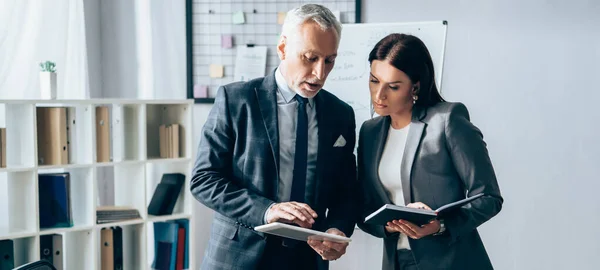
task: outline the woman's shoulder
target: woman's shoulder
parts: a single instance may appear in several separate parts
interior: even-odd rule
[[[386,117],[381,116],[377,116],[362,123],[361,128],[361,133],[363,132],[367,132],[377,128],[381,127],[381,125],[385,123]]]
[[[457,117],[465,117],[469,120],[469,113],[467,107],[463,103],[459,102],[441,102],[428,108],[427,111],[426,118],[430,120],[439,120],[443,122],[450,118]]]

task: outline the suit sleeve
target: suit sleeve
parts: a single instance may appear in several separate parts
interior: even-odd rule
[[[500,212],[503,201],[492,164],[482,134],[478,128],[473,125],[470,121],[468,110],[462,103],[452,104],[447,115],[445,132],[446,137],[447,147],[453,161],[456,170],[465,188],[468,192],[469,197],[477,194],[484,193],[485,195],[464,206],[455,213],[444,220],[448,232],[454,242],[463,235],[468,233]]]
[[[346,140],[343,153],[343,166],[340,168],[342,173],[337,179],[336,190],[336,197],[329,201],[332,203],[328,206],[329,210],[327,218],[327,222],[330,228],[336,228],[345,233],[348,237],[352,235],[356,222],[357,196],[356,159],[354,151],[356,140],[356,129],[354,110],[349,107],[346,128],[343,135]]]
[[[375,149],[364,149],[365,131],[365,125],[363,124],[360,131],[359,142],[357,151],[358,155],[358,175],[357,173],[359,184],[359,201],[362,202],[358,216],[357,225],[360,229],[367,233],[379,238],[384,238],[399,237],[399,233],[388,233],[383,225],[379,225],[367,224],[363,222],[365,217],[371,214],[375,210],[365,207],[371,205],[369,197],[373,195],[369,193],[372,189],[366,185],[368,185],[368,179],[364,171],[364,151],[375,151]]]
[[[198,201],[217,212],[225,216],[252,227],[263,225],[265,212],[272,201],[240,185],[232,179],[233,164],[232,164],[235,139],[231,116],[228,108],[229,104],[226,89],[222,86],[218,91],[214,104],[202,131],[195,164],[191,181],[191,192]]]

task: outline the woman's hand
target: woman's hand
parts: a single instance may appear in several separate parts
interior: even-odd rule
[[[399,232],[405,234],[409,237],[413,239],[419,239],[426,236],[437,233],[441,227],[439,220],[434,220],[427,224],[420,226],[418,226],[410,222],[403,220],[394,220],[387,223],[386,231],[390,233]],[[432,210],[430,207],[420,202],[412,203],[406,207],[417,208]]]

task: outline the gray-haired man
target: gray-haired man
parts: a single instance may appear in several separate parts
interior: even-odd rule
[[[223,86],[218,91],[215,103],[203,128],[190,190],[197,200],[215,211],[209,244],[202,262],[202,269],[328,269],[328,260],[335,260],[345,253],[347,244],[317,241],[301,242],[263,234],[252,229],[257,226],[274,222],[293,223],[303,227],[348,236],[352,234],[355,224],[356,167],[354,154],[355,138],[355,120],[352,108],[321,88],[334,65],[342,28],[330,11],[321,5],[307,4],[288,12],[277,48],[281,62],[278,68],[268,76],[247,82],[238,82]]]

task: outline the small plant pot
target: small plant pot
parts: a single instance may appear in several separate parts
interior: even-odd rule
[[[56,99],[57,93],[57,73],[53,72],[40,72],[40,98],[43,99]]]

